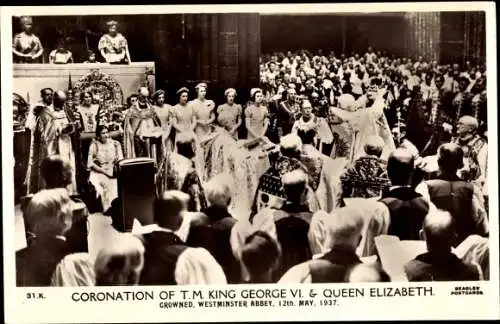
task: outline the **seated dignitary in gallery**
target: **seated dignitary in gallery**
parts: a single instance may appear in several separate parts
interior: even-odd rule
[[[411,151],[401,148],[397,148],[390,156],[388,161],[387,172],[392,185],[387,192],[383,193],[382,198],[380,201],[386,205],[390,214],[390,223],[388,231],[388,235],[394,235],[398,237],[402,240],[418,240],[420,231],[425,217],[429,211],[429,203],[418,193],[410,185],[411,179],[414,168],[414,159]]]
[[[476,234],[483,236],[487,236],[489,232],[488,219],[483,205],[480,199],[481,195],[473,184],[461,180],[457,175],[457,171],[463,167],[463,150],[456,144],[448,143],[441,145],[438,149],[438,162],[439,170],[438,179],[427,180],[419,184],[416,189],[428,202],[433,204],[439,209],[448,211],[454,219],[454,226],[456,231],[456,235],[452,245],[455,247],[465,240],[469,235]]]
[[[280,251],[278,243],[267,233],[263,231],[255,231],[254,233],[247,237],[241,251],[241,257],[243,265],[247,273],[248,277],[243,283],[270,283],[277,282],[272,278],[280,257]]]
[[[329,246],[330,250],[322,256],[297,265],[289,270],[279,281],[279,283],[312,283],[327,282],[331,283],[338,282],[346,282],[347,275],[352,268],[362,262],[356,254],[356,250],[362,238],[363,220],[362,216],[358,213],[338,213],[328,218],[327,225],[327,229],[325,246]]]
[[[131,60],[127,40],[122,34],[118,32],[117,27],[118,23],[115,21],[110,21],[106,23],[109,32],[105,34],[100,38],[98,46],[100,53],[107,63],[116,64],[131,63]]]
[[[254,222],[259,223],[261,222],[260,218],[267,217],[272,219],[276,227],[277,238],[282,248],[282,258],[274,274],[275,282],[288,270],[295,265],[310,260],[312,256],[308,238],[309,224],[313,214],[308,207],[307,196],[308,190],[307,175],[303,170],[299,169],[284,174],[282,177],[282,182],[286,198],[286,201],[281,208],[277,209],[273,208],[265,208],[254,217]]]
[[[228,207],[232,198],[231,178],[225,174],[219,174],[206,183],[204,188],[208,203],[208,207],[201,211],[192,215],[191,222],[187,244],[193,247],[202,247],[208,250],[222,267],[229,283],[237,283],[240,278],[240,274],[239,263],[233,255],[230,244],[230,239],[231,231],[236,221],[228,211]]]
[[[122,286],[137,285],[139,281],[141,271],[144,264],[144,247],[139,238],[129,233],[118,233],[113,235],[105,245],[99,251],[94,264],[95,278],[95,286]]]
[[[145,261],[140,280],[140,285],[173,285],[196,284],[220,284],[227,282],[222,268],[208,251],[203,248],[191,248],[186,245],[186,239],[189,234],[189,226],[190,220],[187,213],[188,195],[179,191],[167,191],[155,200],[155,220],[156,224],[147,226],[149,231],[142,235],[145,248]]]
[[[437,210],[428,215],[425,219],[422,232],[422,235],[426,242],[428,252],[417,256],[416,258],[405,265],[405,271],[409,281],[474,281],[480,279],[480,275],[479,268],[475,265],[465,263],[456,256],[452,251],[452,245],[455,240],[456,233],[454,229],[454,220],[450,213],[442,210]]]
[[[49,63],[54,64],[64,64],[73,63],[73,57],[72,52],[67,49],[66,44],[66,40],[62,39],[58,41],[58,43],[57,48],[52,51],[49,56]]]
[[[35,286],[49,286],[52,275],[56,267],[60,260],[70,253],[70,249],[63,234],[71,227],[72,221],[72,203],[67,191],[64,189],[46,189],[35,194],[31,199],[24,210],[24,217],[35,236],[28,247],[21,250],[16,253],[16,263],[17,285],[26,287]]]

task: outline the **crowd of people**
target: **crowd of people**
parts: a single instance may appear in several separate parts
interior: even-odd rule
[[[82,62],[75,62],[72,53],[67,45],[67,38],[63,36],[59,37],[56,48],[49,53],[48,58],[48,63],[53,64],[84,63],[100,63],[96,53],[100,54],[104,62],[114,64],[124,64],[131,63],[131,59],[128,46],[127,40],[122,34],[118,32],[118,23],[112,20],[107,23],[108,32],[101,37],[98,44],[98,51],[88,48],[88,59]],[[12,52],[13,52],[14,63],[44,63],[44,47],[40,38],[33,33],[33,19],[29,16],[22,16],[21,20],[23,31],[14,36]]]
[[[126,109],[111,117],[93,103],[91,94],[82,94],[81,107],[67,107],[65,91],[42,90],[42,101],[31,110],[27,125],[33,134],[27,178],[29,198],[22,210],[33,238],[25,249],[17,252],[17,279],[20,286],[149,285],[243,283],[286,283],[391,281],[392,277],[377,258],[376,236],[391,235],[401,240],[424,240],[428,250],[403,266],[409,281],[487,280],[489,276],[486,88],[485,67],[470,64],[445,66],[419,58],[415,60],[391,57],[370,48],[364,55],[311,54],[307,51],[261,56],[261,87],[251,89],[249,102],[238,104],[235,89],[225,90],[226,102],[218,105],[209,98],[208,85],[202,82],[195,87],[196,98],[189,101],[190,89],[183,87],[177,91],[178,103],[174,106],[166,104],[165,92],[159,89],[151,96],[146,87],[127,99]],[[156,164],[154,215],[154,224],[146,224],[131,233],[116,233],[105,239],[107,245],[93,257],[88,253],[73,253],[64,235],[71,226],[72,205],[76,194],[92,191],[99,202],[99,210],[113,219],[118,218],[117,161],[139,157],[153,158]],[[244,167],[236,157],[242,154],[266,162],[264,171],[244,174],[257,179],[254,187],[245,193],[252,195],[247,215],[231,207],[242,203],[237,173]],[[81,134],[94,132],[95,138],[84,139]],[[78,184],[77,173],[88,181]],[[81,141],[77,150],[75,137]],[[87,195],[83,201],[90,207]]]

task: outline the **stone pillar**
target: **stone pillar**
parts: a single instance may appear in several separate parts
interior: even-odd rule
[[[404,19],[406,20],[407,33],[406,31],[407,38],[405,44],[405,52],[408,57],[415,59],[421,56],[428,60],[439,60],[440,52],[441,30],[440,12],[412,12],[410,13],[405,13]]]
[[[485,12],[465,12],[464,31],[464,57],[466,61],[470,61],[474,64],[484,64],[486,55],[485,28]]]

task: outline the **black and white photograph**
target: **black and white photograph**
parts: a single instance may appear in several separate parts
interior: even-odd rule
[[[243,11],[171,11],[165,5],[149,12],[89,9],[57,11],[15,8],[2,21],[2,56],[2,74],[3,96],[2,123],[4,199],[4,231],[11,234],[4,241],[4,255],[12,264],[12,285],[35,298],[41,288],[67,288],[67,302],[113,302],[119,287],[138,286],[135,293],[173,286],[216,286],[225,297],[224,289],[262,287],[234,297],[256,298],[258,306],[286,306],[305,312],[307,303],[278,301],[275,289],[295,284],[310,284],[324,300],[310,303],[319,309],[348,302],[340,297],[391,297],[386,288],[342,291],[367,284],[405,290],[405,296],[431,297],[434,282],[455,282],[456,295],[493,294],[498,287],[498,233],[496,125],[496,66],[490,64],[496,46],[486,34],[495,32],[495,20],[487,22],[487,10],[456,5],[454,10],[405,10],[388,5],[382,10],[358,10],[355,4],[347,9],[281,11],[270,6],[253,6]],[[182,306],[202,312],[201,291]],[[217,301],[218,306],[238,312],[236,301]],[[453,291],[445,290],[443,298],[455,297]]]

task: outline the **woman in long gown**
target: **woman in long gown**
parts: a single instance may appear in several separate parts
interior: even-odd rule
[[[245,112],[245,124],[248,131],[248,139],[250,140],[263,139],[267,131],[269,124],[269,112],[267,107],[264,103],[264,96],[262,90],[257,88],[251,89],[251,103],[246,107]]]
[[[178,135],[184,133],[193,133],[195,126],[195,121],[194,117],[193,106],[188,104],[188,99],[189,91],[187,88],[183,87],[176,92],[179,97],[179,103],[172,107],[172,126],[175,131],[173,135],[174,144],[176,143]]]
[[[211,126],[215,119],[215,104],[212,100],[206,99],[207,89],[206,83],[199,83],[195,88],[197,94],[197,98],[189,102],[192,107],[193,112],[194,122],[196,126],[195,130],[198,136],[198,137],[202,137],[211,131]]]
[[[163,140],[163,144],[166,150],[171,151],[173,148],[173,144],[170,138],[170,134],[172,126],[171,124],[172,106],[165,103],[165,90],[157,90],[153,96],[153,108],[160,120],[163,133],[162,140]]]
[[[90,172],[89,181],[94,187],[102,203],[103,210],[110,209],[112,200],[118,197],[118,188],[116,176],[114,172],[116,163],[123,158],[123,153],[121,145],[118,141],[108,138],[108,128],[104,125],[99,125],[96,130],[96,138],[91,144],[89,150],[87,165]]]
[[[242,115],[243,111],[241,105],[235,103],[235,98],[237,94],[235,89],[229,87],[224,93],[226,99],[226,103],[221,105],[217,109],[217,120],[218,124],[226,130],[234,139],[238,140],[238,130],[242,123]]]

